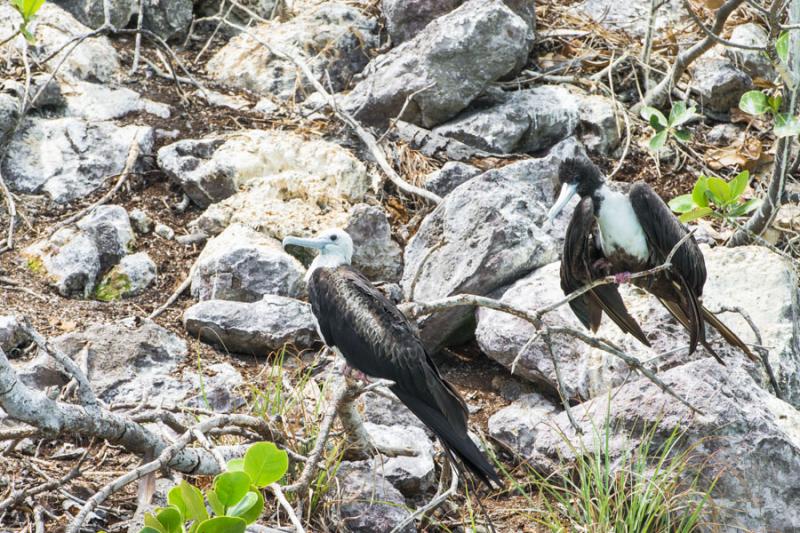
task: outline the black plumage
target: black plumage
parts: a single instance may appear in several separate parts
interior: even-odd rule
[[[355,269],[346,263],[332,268],[316,268],[311,274],[308,285],[309,297],[323,339],[328,346],[337,348],[350,366],[372,377],[390,380],[394,383],[390,388],[397,396],[440,440],[451,456],[457,459],[479,479],[491,487],[490,480],[500,485],[500,480],[492,466],[469,437],[467,431],[468,411],[465,403],[456,390],[443,379],[419,338],[414,327],[400,310]]]

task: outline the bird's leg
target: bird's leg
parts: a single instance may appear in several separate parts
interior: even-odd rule
[[[369,377],[364,373],[350,366],[346,362],[343,371],[344,375],[348,378],[357,380],[367,384],[371,383]]]
[[[622,285],[630,282],[632,275],[630,271],[625,271],[614,274],[614,279],[616,284]]]

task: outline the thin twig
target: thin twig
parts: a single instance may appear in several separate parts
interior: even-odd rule
[[[135,44],[134,55],[131,68],[128,75],[134,75],[138,68],[141,50],[141,32],[144,15],[144,0],[139,0],[138,7],[137,32],[135,38]]]
[[[303,526],[287,499],[280,486],[276,483],[273,483],[268,486],[275,496],[281,506],[286,512],[295,529],[295,533],[305,533]]]
[[[179,286],[175,290],[167,300],[167,301],[151,313],[148,317],[150,319],[156,318],[169,308],[180,296],[180,295],[190,287],[196,263],[192,265],[187,276]]]

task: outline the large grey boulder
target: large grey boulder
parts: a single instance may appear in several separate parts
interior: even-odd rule
[[[701,471],[700,484],[707,487],[715,480],[711,501],[717,513],[714,522],[725,525],[725,531],[800,531],[800,481],[794,473],[800,469],[800,413],[789,405],[775,398],[753,381],[743,367],[733,366],[724,367],[711,359],[703,359],[661,373],[660,378],[676,393],[699,409],[701,414],[690,411],[688,407],[644,378],[622,385],[610,394],[572,408],[583,435],[575,434],[564,412],[534,428],[518,451],[538,471],[548,473],[573,461],[576,453],[597,453],[599,443],[608,442],[609,461],[612,461],[636,448],[641,438],[641,427],[653,435],[650,449],[655,450],[674,434],[680,435],[678,450],[691,447],[692,464]],[[611,432],[607,440],[597,434],[608,426]]]
[[[428,24],[438,17],[451,11],[461,4],[464,0],[381,0],[381,9],[386,21],[386,26],[394,44],[398,45],[412,38],[425,28]]]
[[[303,98],[313,90],[309,81],[303,76],[292,62],[275,56],[256,40],[266,42],[279,51],[285,51],[297,55],[307,63],[318,79],[329,79],[334,91],[342,90],[354,75],[362,70],[369,60],[369,51],[379,45],[376,20],[367,17],[356,8],[334,2],[313,7],[287,22],[265,22],[249,30],[253,37],[246,34],[234,37],[208,62],[207,71],[217,80],[231,87],[248,90],[263,96],[271,95],[282,99]]]
[[[184,326],[190,334],[208,343],[219,345],[229,351],[263,356],[281,349],[288,343],[300,349],[311,347],[317,340],[316,325],[309,304],[286,297],[267,295],[261,301],[249,303],[220,300],[207,300],[196,304],[185,311],[183,318]]]
[[[99,28],[104,22],[104,4],[108,1],[110,18],[111,24],[117,28],[124,28],[137,8],[137,4],[136,0],[54,0],[54,3],[58,5],[67,11],[83,24],[91,28]]]
[[[424,187],[439,196],[444,197],[457,187],[472,178],[482,173],[481,170],[468,164],[455,161],[449,161],[440,169],[431,173],[425,178]]]
[[[414,425],[410,426],[398,424],[386,425],[378,425],[365,421],[364,427],[372,442],[379,449],[409,449],[412,454],[389,457],[378,455],[372,459],[374,471],[379,473],[406,497],[413,497],[424,493],[432,487],[435,479],[434,449],[432,441],[428,437],[423,429]]]
[[[351,533],[374,533],[380,531],[390,531],[401,522],[410,516],[410,512],[406,506],[404,496],[386,480],[379,470],[375,470],[370,462],[363,461],[359,462],[343,462],[337,473],[340,490],[338,512],[342,519],[345,530]],[[412,533],[417,530],[412,522],[399,533]]]
[[[76,20],[72,15],[52,2],[45,2],[35,16],[29,28],[35,39],[35,44],[29,47],[30,53],[39,60],[57,54],[43,66],[46,70],[51,71],[59,65],[58,73],[63,78],[73,78],[97,82],[109,82],[118,74],[120,66],[117,52],[106,37],[100,36],[85,39],[74,48],[68,45],[76,39],[86,35],[91,30]],[[5,1],[0,7],[0,35],[9,36],[18,28],[21,21],[19,14]],[[24,38],[20,35],[8,43],[0,47],[0,52],[14,47],[21,52]],[[112,4],[116,1],[122,3],[126,0],[112,0]]]
[[[110,323],[94,325],[85,330],[60,336],[53,340],[54,345],[78,362],[85,356],[88,367],[88,377],[94,391],[100,399],[107,402],[139,400],[149,391],[156,395],[163,384],[170,381],[170,375],[188,354],[186,343],[179,337],[151,321],[132,318]],[[17,370],[21,380],[30,386],[42,389],[48,386],[65,384],[70,380],[60,366],[47,354],[41,354]]]
[[[572,139],[558,145],[548,157],[517,162],[485,173],[468,181],[451,192],[436,209],[424,219],[418,231],[408,244],[405,251],[405,267],[401,284],[408,300],[425,302],[460,293],[485,295],[513,282],[537,268],[558,258],[559,243],[550,235],[560,232],[559,225],[543,227],[548,209],[554,197],[554,184],[560,162],[565,155],[585,154]],[[458,308],[432,314],[421,322],[421,334],[428,347],[439,347],[460,330],[467,335],[471,334],[472,312],[467,308]]]
[[[156,265],[150,257],[144,251],[134,254],[125,256],[107,273],[103,276],[94,291],[95,298],[102,301],[112,301],[141,294],[155,281],[157,270]]]
[[[722,307],[740,307],[748,312],[761,332],[763,344],[770,347],[770,361],[786,400],[800,406],[800,377],[797,370],[800,353],[796,340],[799,334],[796,278],[784,259],[763,247],[703,248],[709,275],[704,291],[703,303],[713,311]],[[605,316],[597,334],[609,340],[656,371],[673,367],[709,355],[701,348],[692,356],[688,356],[688,335],[652,295],[632,286],[622,286],[620,292],[632,316],[640,323],[653,348],[647,348],[621,330]],[[484,353],[520,375],[555,392],[557,381],[548,347],[541,337],[529,343],[536,330],[527,321],[499,312],[481,308],[477,313],[478,325],[475,336]],[[630,371],[622,361],[603,351],[588,346],[569,336],[554,336],[552,346],[569,397],[578,401],[604,394],[627,379]],[[564,296],[559,283],[559,264],[553,262],[514,284],[501,295],[501,301],[532,311],[561,300]],[[571,328],[585,331],[568,306],[564,305],[545,315],[543,321],[547,326]],[[744,355],[726,343],[709,328],[708,337],[720,355],[731,365],[743,363]],[[725,313],[719,317],[747,343],[756,343],[755,336],[744,319],[735,314]],[[746,368],[766,390],[771,390],[767,377],[760,365]],[[750,290],[753,278],[759,280],[758,290]]]
[[[139,93],[124,87],[114,88],[108,85],[86,82],[78,80],[72,80],[64,83],[66,92],[66,115],[84,119],[88,121],[105,121],[124,117],[132,113],[143,112],[166,119],[170,117],[170,106],[141,97]]]
[[[184,35],[187,31],[193,19],[193,0],[171,0],[167,1],[159,0],[143,0],[143,13],[142,26],[166,40]]]
[[[435,128],[433,132],[465,143],[490,152],[502,153],[521,152],[534,152],[546,149],[569,136],[574,132],[578,124],[579,110],[577,97],[566,89],[558,86],[542,86],[514,92],[502,102],[487,109],[476,109],[470,110]]]
[[[407,98],[416,93],[400,119],[429,128],[448,120],[467,107],[490,83],[511,72],[526,61],[531,46],[530,37],[532,32],[527,23],[499,0],[471,0],[449,13],[436,19],[414,38],[375,59],[365,70],[366,75],[342,102],[342,106],[354,113],[358,119],[371,124],[381,124],[398,115]]]
[[[767,81],[773,81],[777,74],[769,59],[764,52],[730,47],[723,47],[723,53],[741,70],[752,78],[760,78]],[[753,23],[739,24],[734,28],[729,39],[732,42],[740,45],[766,47],[768,40],[767,31],[760,25]]]
[[[223,136],[221,144],[215,141],[216,137],[189,145],[184,140],[159,150],[159,164],[180,183],[191,199],[203,207],[214,201],[192,224],[192,229],[215,236],[231,223],[241,223],[279,240],[290,234],[305,235],[330,227],[344,227],[349,219],[348,213],[353,205],[362,201],[372,181],[364,165],[345,148],[323,140],[307,140],[295,134],[277,131],[246,130]]]
[[[624,112],[614,100],[600,95],[587,95],[580,98],[579,103],[578,124],[577,133],[582,143],[588,151],[608,157],[612,155],[620,143],[623,126],[622,114]]]
[[[534,445],[533,439],[541,424],[547,424],[553,416],[557,415],[559,411],[554,402],[537,393],[530,393],[522,396],[507,406],[494,413],[489,419],[488,424],[489,433],[495,439],[516,451],[533,449]]]
[[[691,64],[690,69],[692,76],[692,86],[699,94],[699,100],[704,111],[713,113],[726,114],[733,108],[737,107],[742,94],[752,88],[752,81],[750,77],[736,67],[732,61],[720,54],[717,50],[713,50]]]
[[[381,207],[359,204],[354,207],[350,214],[350,219],[344,230],[353,238],[354,248],[352,264],[370,279],[391,282],[398,281],[402,274],[402,249],[392,238],[391,229],[387,216]]]
[[[152,127],[131,125],[122,127],[110,122],[88,122],[75,118],[59,118],[55,119],[31,118],[26,121],[10,142],[7,157],[3,160],[2,173],[9,187],[15,191],[27,193],[46,193],[54,203],[65,203],[89,195],[102,185],[109,176],[117,175],[123,170],[132,143],[138,143],[140,153],[139,162],[152,150],[154,139],[154,131]],[[138,162],[136,170],[141,169]]]
[[[233,224],[220,234],[209,241],[198,258],[192,275],[191,294],[199,300],[219,299],[246,302],[254,302],[269,294],[291,297],[297,297],[303,294],[305,269],[300,262],[283,251],[279,242],[239,224]]]

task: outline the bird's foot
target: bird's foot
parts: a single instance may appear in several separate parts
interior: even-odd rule
[[[371,383],[369,377],[364,373],[346,364],[344,368],[344,373],[345,377],[357,380],[367,384]]]
[[[629,283],[631,280],[632,276],[631,272],[625,271],[626,272],[621,272],[614,275],[614,279],[617,284],[621,285]]]

